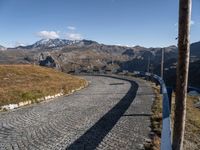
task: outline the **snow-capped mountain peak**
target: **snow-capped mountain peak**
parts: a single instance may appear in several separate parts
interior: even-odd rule
[[[51,48],[60,47],[73,44],[73,41],[69,40],[61,39],[43,39],[39,41],[32,45],[33,47],[34,48],[38,48],[40,47],[45,48],[43,47],[47,48]]]
[[[55,39],[42,39],[38,41],[31,45],[25,46],[20,46],[16,48],[19,49],[55,49],[60,48],[71,45],[78,46],[82,46],[86,45],[97,44],[97,42],[89,40],[73,40],[61,39],[57,38]]]

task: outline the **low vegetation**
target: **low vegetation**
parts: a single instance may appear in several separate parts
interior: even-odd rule
[[[86,81],[83,79],[69,75],[63,73],[49,68],[45,68],[37,66],[29,65],[0,65],[0,106],[6,105],[9,104],[16,104],[20,102],[26,101],[28,100],[35,101],[39,98],[49,95],[54,95],[58,93],[63,92],[63,94],[67,94],[71,92],[73,90],[77,89],[86,85]]]
[[[188,96],[187,101],[187,105],[186,120],[185,137],[184,145],[184,149],[189,150],[199,150],[200,148],[200,114],[200,109],[194,107],[195,103],[199,102],[198,101],[198,97],[192,96]],[[173,95],[172,102],[172,118],[175,118],[174,117],[174,106],[175,98]],[[172,126],[173,124],[173,119],[172,120]]]
[[[190,150],[199,150],[200,148],[200,109],[194,107],[194,105],[197,101],[198,100],[197,97],[188,97],[188,101],[187,104],[188,108],[187,109],[187,113],[186,117],[187,117],[186,121],[186,125],[185,142],[185,149]]]
[[[198,97],[190,96],[188,96],[187,103],[186,123],[185,139],[184,144],[184,149],[189,150],[199,150],[200,148],[200,116],[200,109],[195,107],[194,105],[199,101]],[[145,147],[146,149],[151,150],[159,150],[160,148],[161,129],[162,127],[162,97],[159,93],[159,88],[155,87],[154,86],[156,96],[152,108],[152,114],[153,112],[151,119],[151,128],[153,133],[152,135],[152,139],[151,143],[146,144]],[[171,115],[172,121],[171,125],[173,130],[174,114],[174,108],[175,100],[175,96],[173,93],[172,102],[172,106]]]
[[[162,98],[160,94],[159,88],[155,86],[153,86],[155,93],[155,99],[152,106],[152,110],[151,123],[151,128],[152,132],[151,137],[151,142],[146,144],[145,145],[145,149],[148,150],[160,150],[160,142],[161,136],[162,120]]]

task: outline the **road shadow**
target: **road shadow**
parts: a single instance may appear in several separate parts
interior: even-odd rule
[[[122,116],[127,117],[149,117],[153,115],[151,114],[125,114]]]
[[[66,148],[66,150],[94,150],[101,142],[104,138],[110,131],[118,121],[124,114],[125,112],[129,107],[133,101],[136,95],[138,89],[138,85],[136,82],[126,79],[122,79],[131,83],[131,86],[129,90],[123,98],[109,111],[101,118],[89,129],[81,136],[79,138]],[[117,79],[121,79],[122,78],[112,77],[113,78]]]

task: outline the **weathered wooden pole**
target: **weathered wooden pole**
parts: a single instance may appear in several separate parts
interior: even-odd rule
[[[160,75],[163,80],[164,75],[163,77],[164,67],[164,48],[162,48],[161,51],[161,71]]]
[[[149,55],[148,59],[147,68],[147,72],[150,72],[150,60],[151,62],[150,57]]]
[[[173,150],[181,150],[183,149],[183,145],[185,128],[186,108],[187,89],[188,81],[189,60],[190,54],[190,30],[191,10],[191,0],[179,0],[179,28],[178,47],[179,51],[178,53],[178,57],[176,86],[175,115],[174,125],[173,134]]]

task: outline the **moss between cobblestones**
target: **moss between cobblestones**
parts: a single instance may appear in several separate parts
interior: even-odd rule
[[[4,105],[13,104],[18,104],[19,102],[23,102],[31,100],[32,102],[36,102],[38,98],[41,98],[50,95],[54,95],[58,93],[68,94],[77,89],[79,89],[86,86],[87,82],[86,80],[76,77],[57,71],[53,69],[36,66],[30,65],[0,65],[0,107]]]

